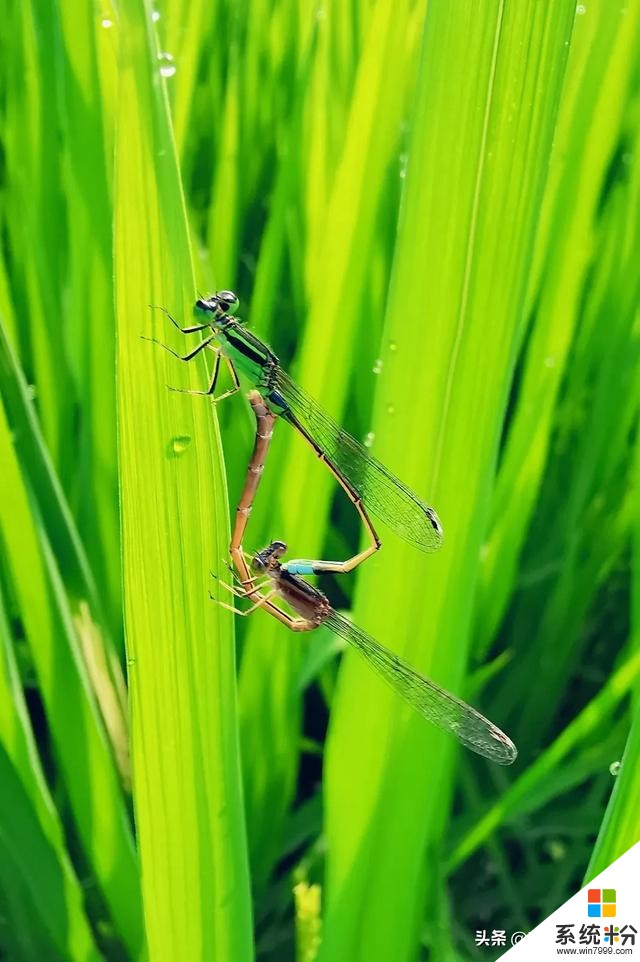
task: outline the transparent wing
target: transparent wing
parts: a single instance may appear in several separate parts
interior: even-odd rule
[[[446,732],[453,734],[460,742],[473,751],[503,765],[508,765],[514,762],[517,756],[517,749],[508,737],[490,721],[470,706],[418,673],[405,662],[343,616],[332,610],[325,623],[337,634],[351,644],[391,687],[425,718]]]
[[[406,541],[426,551],[435,550],[441,546],[443,539],[442,527],[434,510],[419,499],[417,495],[386,469],[365,447],[344,431],[283,371],[278,369],[275,386],[291,409],[279,412],[323,451],[361,499],[367,509],[382,520]]]

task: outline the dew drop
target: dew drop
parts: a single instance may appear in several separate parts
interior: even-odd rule
[[[369,431],[365,437],[364,442],[364,447],[371,448],[375,440],[375,436],[374,432]]]
[[[615,761],[610,764],[609,769],[610,774],[615,777],[618,775],[621,769],[621,761]]]
[[[174,76],[176,72],[176,67],[173,56],[168,52],[159,52],[157,58],[160,63],[160,75],[166,78]]]
[[[172,438],[167,447],[167,458],[178,458],[185,452],[191,443],[191,437],[186,435],[180,435]]]
[[[153,22],[157,22],[160,20],[161,16],[160,12],[157,10],[153,10],[151,14],[151,18]]]
[[[388,404],[386,409],[388,414],[391,416],[395,414],[395,408],[393,404]]]
[[[373,373],[377,375],[381,373],[383,366],[383,360],[379,358],[375,361],[372,369]]]
[[[101,22],[101,25],[103,29],[109,29],[113,26],[113,22],[111,19],[107,18],[103,18]]]
[[[389,351],[393,353],[397,351],[397,344],[394,340],[389,343]]]
[[[585,14],[586,12],[586,6],[583,4],[579,4],[576,8],[576,15],[580,16]]]

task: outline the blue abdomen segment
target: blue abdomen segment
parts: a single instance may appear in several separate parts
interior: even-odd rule
[[[295,560],[286,562],[281,565],[281,568],[288,573],[294,575],[313,575],[315,572],[314,566],[311,561],[303,560]]]
[[[281,415],[289,411],[289,406],[280,392],[276,389],[271,389],[266,395],[266,399],[273,413]]]

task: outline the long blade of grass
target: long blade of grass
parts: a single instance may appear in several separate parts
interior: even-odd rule
[[[585,884],[597,875],[636,843],[640,837],[640,827],[637,815],[640,805],[640,769],[637,762],[640,757],[640,702],[636,687],[635,698],[635,714],[621,762],[616,773],[616,783],[607,807],[585,876]],[[640,636],[640,497],[636,489],[634,501],[632,588],[632,646],[637,650]],[[640,441],[636,439],[635,472],[640,464]]]
[[[33,912],[28,929],[41,932],[47,943],[41,958],[56,952],[82,962],[97,962],[100,958],[83,905],[83,892],[71,866],[64,842],[63,831],[42,771],[15,660],[2,593],[0,589],[0,807],[0,867],[0,885],[5,889],[7,905],[11,906],[29,903]],[[16,934],[21,930],[20,919],[12,918],[9,925]],[[24,885],[24,893],[17,893]]]
[[[404,6],[385,0],[377,6],[370,25],[356,82],[342,151],[327,207],[318,201],[308,213],[319,235],[324,230],[324,249],[310,274],[309,318],[295,376],[335,414],[347,404],[348,375],[354,360],[360,306],[373,242],[375,215],[379,207],[403,109],[402,86],[386,84],[385,63],[396,62],[398,70],[410,70],[410,59],[401,63],[406,44],[402,28]],[[249,632],[241,669],[242,745],[250,764],[244,769],[252,858],[257,883],[264,879],[278,849],[282,823],[291,798],[298,761],[299,698],[296,685],[302,646],[299,638],[257,615]],[[304,446],[298,437],[291,437],[272,488],[265,484],[259,497],[272,507],[268,523],[272,537],[295,533],[295,551],[316,556],[321,545],[319,519],[327,517],[334,482],[313,456],[304,456]],[[271,813],[268,823],[259,814],[267,810]],[[285,424],[276,427],[282,434]]]
[[[366,567],[358,594],[356,619],[449,689],[459,690],[467,653],[472,599],[506,399],[520,338],[528,269],[551,146],[573,12],[570,2],[548,7],[482,3],[471,8],[433,0],[428,5],[418,93],[386,335],[385,366],[377,399],[376,454],[436,504],[445,526],[445,548],[428,563],[388,539],[384,564]],[[409,960],[417,946],[416,926],[435,865],[423,860],[441,834],[449,803],[453,744],[415,718],[360,665],[347,656],[334,705],[326,771],[326,821],[329,846],[328,903],[321,960]],[[535,101],[536,111],[518,109]]]
[[[93,628],[80,636],[91,640],[91,653],[104,667],[99,688],[93,685],[97,695],[104,693],[111,702],[113,690],[123,686],[122,673],[110,629],[106,619],[101,588],[96,583],[70,509],[46,448],[25,378],[10,343],[3,319],[0,315],[0,390],[14,437],[15,449],[32,494],[39,506],[41,519],[54,554],[60,566],[65,586],[74,614],[79,615],[82,608],[82,623]],[[107,723],[110,733],[126,729],[126,708],[124,704],[109,713],[115,725]],[[118,745],[121,755],[126,756],[122,734],[112,744]]]
[[[89,603],[94,617],[106,628],[100,589],[96,582],[65,496],[46,447],[26,381],[10,343],[4,320],[0,316],[0,382],[3,399],[11,427],[15,435],[15,447],[23,470],[29,479],[29,484],[42,512],[42,521],[57,558],[64,562],[64,577],[68,592],[77,599],[83,599]]]
[[[7,52],[7,113],[6,136],[7,169],[11,187],[7,200],[7,226],[12,254],[14,288],[20,294],[21,322],[19,333],[22,360],[29,358],[38,394],[42,427],[55,465],[67,482],[70,463],[67,440],[71,434],[73,394],[69,387],[61,395],[59,381],[68,376],[69,366],[59,329],[51,321],[61,317],[64,292],[66,241],[61,162],[58,146],[59,110],[56,95],[55,59],[51,54],[57,43],[57,6],[27,2],[18,6],[12,5],[4,22],[7,31],[14,39]],[[32,83],[23,83],[26,76],[31,77]]]
[[[115,390],[115,350],[113,304],[112,226],[110,184],[111,157],[105,153],[104,127],[96,45],[96,11],[93,3],[64,0],[55,6],[57,15],[55,57],[61,132],[65,143],[63,162],[68,243],[68,267],[64,292],[64,320],[63,341],[78,401],[75,445],[64,443],[73,468],[69,485],[80,532],[101,586],[104,607],[115,632],[121,629],[120,545],[118,518],[112,507],[117,497]]]
[[[177,383],[183,370],[160,347],[140,340],[140,333],[152,334],[176,349],[185,343],[160,311],[149,311],[149,303],[165,305],[181,320],[189,315],[195,294],[184,208],[162,77],[151,38],[151,11],[129,0],[122,5],[120,96],[116,146],[116,302],[118,345],[118,419],[126,632],[131,701],[134,795],[141,858],[146,931],[152,959],[247,960],[252,956],[251,911],[237,737],[233,626],[231,616],[209,600],[210,568],[219,569],[227,552],[228,520],[222,457],[212,407],[206,400],[168,392],[165,385]],[[187,383],[200,388],[207,375],[199,364]]]
[[[640,804],[640,778],[637,762],[640,751],[640,716],[636,713],[634,720],[620,765],[614,770],[616,778],[615,786],[608,804],[584,879],[584,885],[605,869],[640,840],[640,828],[637,815]]]
[[[621,17],[609,4],[595,4],[586,16],[578,17],[573,37],[550,174],[535,252],[540,266],[533,273],[526,315],[536,317],[516,408],[495,489],[492,528],[484,552],[478,604],[478,645],[482,651],[490,644],[513,590],[519,555],[536,500],[552,440],[556,401],[582,308],[583,288],[597,242],[597,208],[610,159],[611,143],[619,134],[635,61],[640,9],[637,5]]]
[[[628,542],[631,515],[628,480],[633,474],[628,440],[637,420],[640,386],[637,375],[640,346],[636,332],[640,277],[632,271],[640,233],[640,217],[629,216],[638,187],[624,174],[610,186],[601,217],[606,228],[599,234],[598,257],[591,274],[582,324],[576,342],[556,439],[556,462],[539,497],[538,516],[547,527],[548,536],[533,543],[525,563],[532,569],[553,572],[517,596],[512,615],[521,668],[518,678],[500,694],[501,711],[512,716],[524,749],[543,743],[564,695],[565,680],[579,664],[589,636],[584,630],[588,612],[600,584],[621,558]],[[562,477],[563,497],[558,497],[558,477]],[[536,685],[530,686],[531,671],[535,671]]]
[[[4,407],[0,405],[0,457],[3,467],[0,477],[0,537],[6,557],[6,571],[33,660],[63,782],[82,847],[119,934],[132,956],[136,958],[143,944],[138,882],[138,868],[124,803],[113,761],[79,652],[70,609],[56,562],[25,485],[13,447]]]

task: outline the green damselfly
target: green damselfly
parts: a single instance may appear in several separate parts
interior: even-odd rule
[[[360,443],[340,428],[330,416],[289,377],[270,348],[234,317],[239,303],[237,296],[232,291],[222,291],[207,298],[200,298],[195,302],[194,315],[201,322],[184,328],[166,311],[168,317],[182,334],[211,331],[191,352],[181,355],[162,344],[174,357],[189,362],[207,347],[217,354],[207,390],[184,392],[208,396],[218,401],[240,389],[240,375],[261,393],[272,412],[290,423],[327,465],[356,508],[369,534],[371,543],[366,549],[344,562],[335,562],[333,570],[350,571],[379,548],[380,541],[368,515],[368,511],[385,522],[403,539],[425,551],[436,550],[443,541],[442,528],[435,511],[398,479]],[[222,357],[233,379],[233,388],[216,399],[214,395]]]
[[[274,417],[256,390],[248,396],[256,418],[256,439],[243,491],[239,500],[231,543],[231,553],[237,572],[237,585],[225,585],[237,598],[251,600],[251,606],[244,610],[218,602],[243,617],[262,608],[294,632],[311,631],[324,624],[354,648],[381,677],[421,715],[441,729],[452,734],[469,749],[502,765],[512,764],[518,755],[515,746],[501,730],[473,708],[417,672],[399,657],[334,609],[325,594],[302,579],[299,575],[325,570],[336,570],[334,563],[311,561],[282,562],[287,546],[283,541],[275,541],[257,553],[248,565],[242,546],[248,518],[262,473],[272,434]],[[290,614],[274,602],[275,597],[284,600],[295,614]]]

